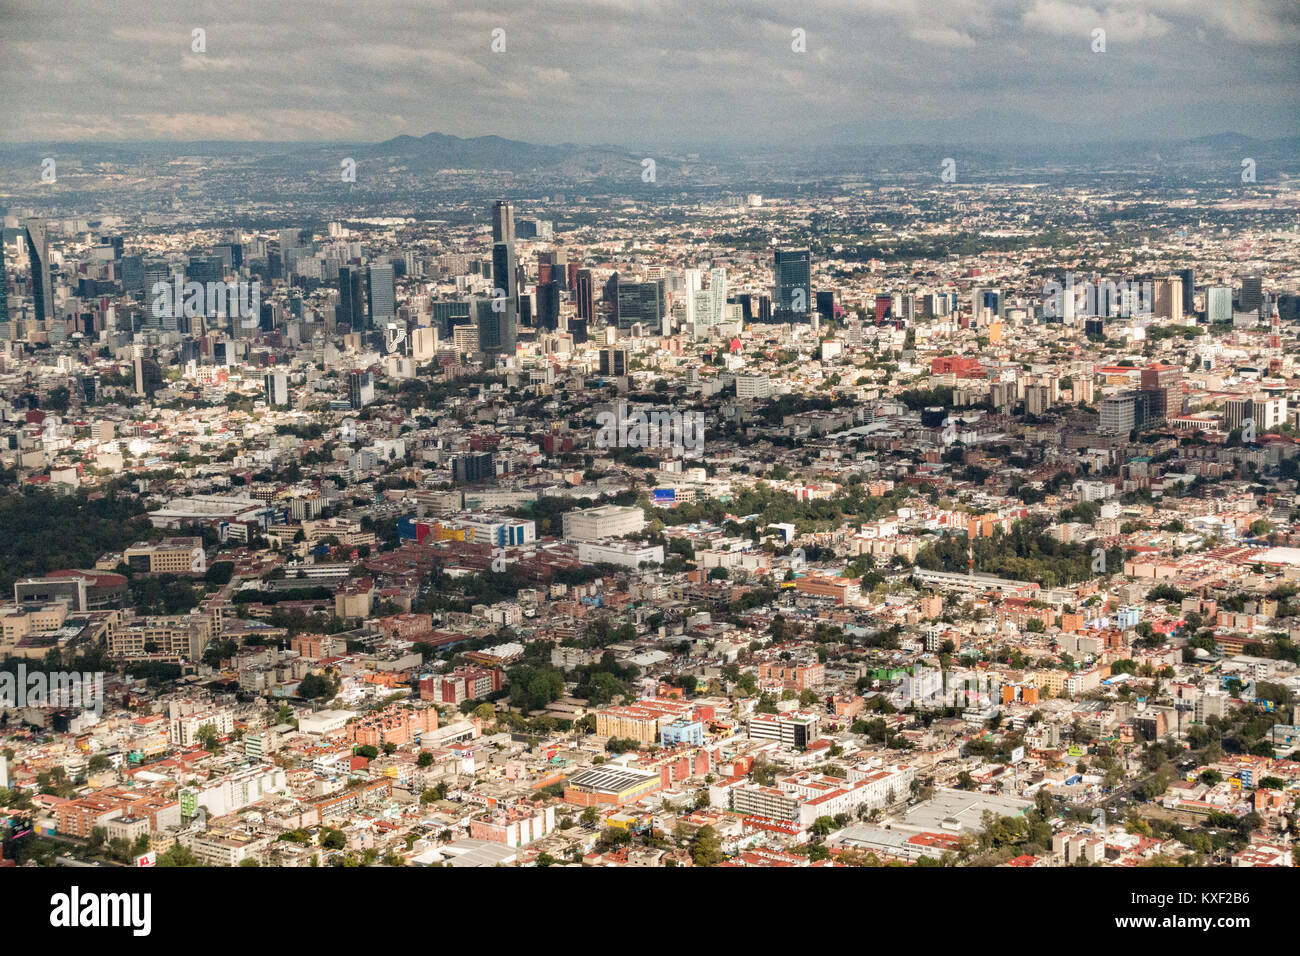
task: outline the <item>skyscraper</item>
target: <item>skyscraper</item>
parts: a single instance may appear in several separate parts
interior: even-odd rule
[[[816,296],[817,312],[827,319],[833,319],[835,316],[834,295],[834,290],[828,291],[817,291]]]
[[[493,212],[493,243],[509,242],[514,243],[516,236],[513,202],[508,200],[499,200],[494,203]]]
[[[709,287],[706,289],[687,287],[687,319],[692,336],[697,339],[706,338],[714,327],[724,321],[726,309],[726,275],[724,269],[716,268],[710,271]]]
[[[224,261],[218,256],[190,256],[187,271],[187,280],[202,283],[222,281],[224,273]]]
[[[662,325],[666,312],[666,306],[662,279],[645,282],[632,282],[620,281],[617,287],[616,312],[618,328],[625,333],[629,332],[634,324],[641,324],[652,336],[662,333]]]
[[[316,248],[311,229],[286,229],[280,231],[280,253],[284,268],[288,271],[292,271],[297,260],[312,256]]]
[[[155,360],[145,356],[140,348],[136,346],[134,358],[134,376],[135,394],[142,396],[150,397],[162,388],[164,383],[161,368]]]
[[[264,383],[266,394],[267,405],[287,405],[289,401],[287,374],[283,371],[268,371],[264,377]]]
[[[1148,422],[1160,422],[1169,417],[1183,414],[1181,386],[1184,370],[1179,366],[1156,363],[1143,368],[1140,374],[1141,392],[1147,394],[1148,408]]]
[[[1206,293],[1206,323],[1230,322],[1233,316],[1232,289],[1228,286],[1208,286]]]
[[[373,379],[368,371],[354,370],[349,373],[349,404],[353,410],[360,410],[373,401],[375,392]]]
[[[559,283],[553,279],[543,284],[539,284],[537,288],[537,327],[551,331],[558,329],[560,306]]]
[[[0,323],[8,323],[9,320],[7,298],[7,276],[5,266],[3,237],[0,235]]]
[[[380,327],[388,320],[396,316],[395,277],[394,269],[391,263],[370,265],[367,292],[371,326]]]
[[[25,232],[31,266],[35,317],[39,322],[53,318],[54,306],[49,258],[48,225],[45,219],[29,219],[24,222]]]
[[[355,266],[341,266],[339,270],[338,283],[340,298],[336,314],[336,323],[350,327],[354,332],[365,328],[364,308],[362,301],[362,278],[360,268]]]
[[[142,254],[122,256],[120,268],[120,276],[124,293],[142,292],[145,288],[144,259]]]
[[[1262,285],[1262,278],[1258,276],[1243,277],[1239,298],[1240,312],[1251,312],[1260,309],[1263,300]]]
[[[1183,292],[1183,285],[1180,278],[1170,278],[1157,280],[1155,284],[1154,303],[1154,315],[1160,318],[1181,319],[1184,311]]]
[[[1190,268],[1180,270],[1179,275],[1182,281],[1182,299],[1183,309],[1185,313],[1191,313],[1193,310],[1193,304],[1195,284],[1195,274],[1194,269]]]
[[[778,319],[793,319],[807,321],[812,307],[811,297],[810,254],[808,249],[778,250],[774,254],[774,284],[773,309]]]
[[[518,321],[518,275],[513,241],[498,241],[493,245],[493,313],[499,327],[496,349],[509,354],[514,354]]]
[[[594,288],[594,279],[590,269],[581,269],[577,271],[575,298],[577,317],[589,323],[593,320],[595,311]]]

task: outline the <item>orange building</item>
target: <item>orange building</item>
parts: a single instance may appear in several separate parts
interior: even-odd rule
[[[419,710],[391,706],[376,714],[370,715],[347,726],[348,739],[357,745],[379,747],[389,743],[399,746],[413,741],[417,733],[429,732],[438,729],[437,711],[432,707]]]
[[[800,691],[822,687],[825,682],[825,666],[819,662],[814,664],[785,662],[779,661],[762,662],[758,666],[758,675],[760,682],[780,682],[785,689]]]

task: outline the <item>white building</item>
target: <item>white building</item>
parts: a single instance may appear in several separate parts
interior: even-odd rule
[[[770,377],[764,372],[763,374],[748,374],[736,376],[736,390],[738,399],[753,399],[760,400],[769,397],[771,393]]]
[[[646,524],[644,512],[639,507],[625,507],[608,505],[588,509],[568,512],[563,515],[563,534],[566,539],[581,541],[595,541],[605,538],[614,538],[641,531]]]
[[[578,544],[578,558],[582,564],[610,564],[636,570],[645,562],[660,566],[665,559],[662,545],[648,546],[640,546],[630,543],[619,542],[597,543],[583,541]]]

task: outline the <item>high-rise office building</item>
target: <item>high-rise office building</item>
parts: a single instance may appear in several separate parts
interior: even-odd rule
[[[514,354],[518,322],[518,275],[513,241],[499,241],[493,245],[493,310],[498,326],[496,333],[496,344],[491,350]],[[482,328],[479,334],[482,340]]]
[[[476,298],[471,300],[473,321],[472,328],[476,329],[478,350],[484,352],[498,352],[501,348],[502,311],[498,311],[504,308],[504,299],[488,298]]]
[[[1232,289],[1228,286],[1209,286],[1206,290],[1206,323],[1231,322],[1233,315]]]
[[[1155,317],[1178,320],[1182,318],[1184,309],[1183,292],[1183,284],[1181,278],[1166,278],[1155,281],[1153,313]]]
[[[145,274],[144,257],[140,254],[122,256],[120,267],[120,275],[123,292],[129,294],[145,291]]]
[[[362,281],[361,268],[354,266],[340,266],[338,276],[339,302],[336,312],[336,323],[348,327],[354,332],[365,328],[364,308],[362,298]]]
[[[834,318],[834,290],[828,291],[818,291],[816,294],[816,304],[818,313],[828,320]]]
[[[1183,377],[1183,369],[1179,366],[1156,363],[1143,368],[1141,372],[1141,392],[1146,393],[1147,407],[1147,422],[1160,422],[1171,416],[1181,415],[1183,410],[1181,384]],[[1177,293],[1181,296],[1181,284]]]
[[[551,250],[537,253],[539,284],[549,281],[556,281],[561,291],[569,291],[568,276],[568,262],[567,253],[562,250]]]
[[[632,282],[620,281],[617,286],[616,315],[618,328],[625,333],[630,331],[633,325],[639,324],[651,335],[661,334],[663,320],[666,314],[662,279],[643,282]]]
[[[712,329],[724,321],[726,309],[726,275],[724,269],[716,268],[710,271],[710,280],[708,289],[693,288],[688,284],[686,292],[686,321],[693,337],[697,339],[705,338],[710,334]],[[667,334],[668,330],[662,329],[663,334]]]
[[[517,237],[523,239],[531,239],[548,240],[553,237],[553,221],[520,218],[517,225]]]
[[[5,258],[4,251],[3,236],[0,234],[0,323],[8,323],[9,319],[7,297],[7,275],[5,265]]]
[[[224,274],[224,263],[220,256],[199,255],[190,257],[186,272],[187,280],[200,283],[221,282]]]
[[[1263,301],[1262,280],[1261,276],[1250,276],[1242,279],[1239,301],[1240,311],[1245,312],[1251,312],[1260,309]]]
[[[1103,400],[1100,407],[1099,432],[1103,434],[1116,435],[1127,435],[1138,424],[1136,392],[1125,392],[1109,396]]]
[[[451,469],[453,481],[458,484],[471,484],[492,481],[495,477],[495,465],[494,456],[490,453],[472,453],[455,456],[452,461]]]
[[[285,270],[292,271],[298,259],[312,256],[315,251],[315,244],[311,229],[286,229],[280,231],[280,256]]]
[[[227,271],[237,271],[243,266],[243,246],[237,240],[214,245],[214,254],[220,257]]]
[[[395,274],[391,263],[369,265],[367,293],[371,327],[381,327],[396,315]]]
[[[134,358],[134,386],[136,395],[150,397],[163,387],[163,375],[160,367],[156,361],[149,357],[144,356],[143,351],[137,347]]]
[[[811,263],[809,249],[797,249],[781,250],[774,251],[774,282],[773,309],[779,319],[808,321],[813,304],[811,298]]]
[[[578,269],[576,276],[575,301],[578,318],[590,323],[594,319],[595,311],[594,288],[594,279],[591,269]]]
[[[24,222],[25,235],[31,268],[35,318],[41,322],[54,317],[54,306],[49,254],[48,225],[45,219],[29,219]]]
[[[599,349],[599,375],[619,377],[627,375],[628,367],[628,353],[627,349],[611,348]]]
[[[494,203],[492,216],[493,230],[493,243],[508,242],[512,244],[516,240],[514,209],[513,202],[508,200],[499,200]]]
[[[373,379],[368,371],[355,370],[349,373],[349,402],[352,410],[359,410],[363,408],[374,400],[375,390]]]
[[[1193,312],[1193,306],[1195,287],[1195,271],[1191,268],[1186,268],[1179,271],[1179,275],[1182,283],[1182,299],[1184,312],[1189,313]]]
[[[747,293],[736,296],[735,301],[741,308],[742,321],[746,324],[752,322],[754,318],[753,303],[753,296]]]
[[[287,374],[283,371],[268,371],[264,377],[264,385],[266,393],[266,400],[269,405],[287,405],[289,401]]]
[[[560,298],[559,283],[553,279],[543,284],[539,284],[537,288],[537,312],[536,327],[551,331],[557,330],[559,326]]]
[[[469,300],[454,300],[450,301],[436,301],[431,304],[433,324],[438,328],[440,336],[444,338],[451,338],[453,328],[460,325],[471,325],[474,320],[471,313]]]

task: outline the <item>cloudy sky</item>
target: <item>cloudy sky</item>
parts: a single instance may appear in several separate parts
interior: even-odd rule
[[[205,139],[377,141],[402,133],[492,134],[543,143],[571,142],[650,146],[797,144],[829,138],[867,142],[927,141],[926,131],[947,128],[971,137],[1001,135],[1174,139],[1228,130],[1269,137],[1300,133],[1300,2],[1284,0],[802,0],[296,0],[0,0],[0,140]],[[192,52],[196,29],[205,30],[206,52]],[[1093,52],[1097,29],[1104,30],[1105,52]]]

